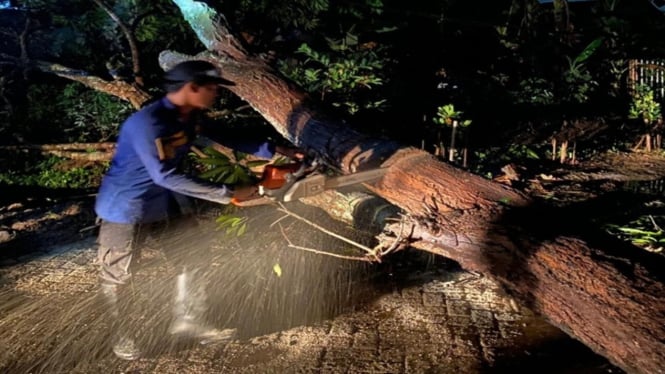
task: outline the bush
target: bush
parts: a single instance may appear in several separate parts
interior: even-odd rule
[[[78,162],[53,156],[40,160],[28,159],[24,158],[10,165],[5,165],[0,173],[0,184],[23,186],[35,186],[49,188],[89,188],[98,186],[104,173],[108,167],[108,163],[100,163]]]
[[[36,84],[28,87],[27,100],[31,105],[14,120],[18,125],[15,131],[22,134],[29,142],[96,142],[109,140],[117,135],[119,125],[132,111],[131,105],[117,98],[87,88],[78,83],[70,83],[63,87],[53,84]]]

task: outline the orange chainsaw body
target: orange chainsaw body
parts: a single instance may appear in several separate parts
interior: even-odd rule
[[[302,165],[298,163],[288,163],[290,164],[272,165],[266,165],[263,172],[260,183],[265,189],[269,189],[271,190],[281,188],[286,182],[286,176],[287,174],[296,172]]]

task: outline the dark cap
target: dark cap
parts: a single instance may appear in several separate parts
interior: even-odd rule
[[[189,60],[177,64],[165,73],[164,78],[168,84],[174,84],[192,82],[198,85],[213,83],[225,85],[235,85],[234,83],[221,77],[217,68],[212,64],[206,61],[198,60]]]

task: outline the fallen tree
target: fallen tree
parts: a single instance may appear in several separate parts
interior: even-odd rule
[[[665,373],[665,289],[662,275],[665,259],[620,243],[593,229],[587,219],[588,207],[557,209],[539,205],[520,192],[452,167],[417,149],[403,146],[393,141],[365,136],[317,111],[306,95],[283,79],[261,59],[248,54],[237,39],[230,34],[221,16],[202,2],[174,0],[208,51],[197,56],[188,56],[168,51],[161,53],[160,62],[165,69],[184,59],[196,58],[210,61],[221,67],[224,77],[237,83],[229,89],[246,101],[288,140],[300,147],[316,153],[330,165],[345,173],[382,166],[389,168],[385,177],[371,188],[375,193],[404,211],[403,222],[386,224],[386,230],[396,235],[407,227],[408,245],[456,260],[465,268],[483,273],[501,282],[506,289],[552,323],[628,372]]]

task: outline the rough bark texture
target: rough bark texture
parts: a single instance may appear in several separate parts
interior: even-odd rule
[[[457,260],[464,268],[484,273],[498,280],[530,307],[546,316],[548,320],[628,372],[661,373],[664,369],[665,304],[662,300],[665,293],[662,274],[665,262],[662,257],[616,242],[602,233],[593,231],[588,209],[582,206],[558,210],[519,201],[519,206],[505,210],[497,202],[511,203],[509,196],[497,199],[502,192],[484,186],[490,182],[469,180],[432,160],[421,162],[411,159],[393,169],[374,190],[411,213],[414,223],[411,246],[439,254]],[[427,196],[438,202],[428,204]],[[391,232],[397,231],[397,224],[392,224]]]
[[[261,60],[249,57],[228,32],[214,11],[200,2],[177,0],[177,4],[210,52],[196,58],[205,58],[220,66],[225,77],[237,83],[229,88],[244,99],[266,118],[279,132],[298,146],[317,153],[345,173],[381,165],[390,168],[386,176],[372,188],[374,192],[403,209],[407,214],[411,245],[457,260],[465,268],[482,272],[501,281],[507,289],[559,327],[628,372],[663,373],[665,358],[665,290],[661,273],[665,265],[663,257],[641,252],[591,231],[584,207],[559,211],[537,206],[522,194],[452,167],[416,149],[402,147],[395,142],[363,136],[341,123],[320,116],[307,101],[306,96],[281,79]],[[191,57],[165,52],[160,58],[163,67]],[[389,229],[397,233],[399,224],[394,224]]]
[[[103,92],[120,98],[131,103],[134,108],[140,108],[143,103],[152,97],[151,95],[131,83],[116,80],[112,81],[108,81],[96,76],[92,75],[85,71],[74,69],[54,63],[42,61],[35,61],[34,66],[44,72],[51,73],[67,79],[77,81],[97,91]]]

